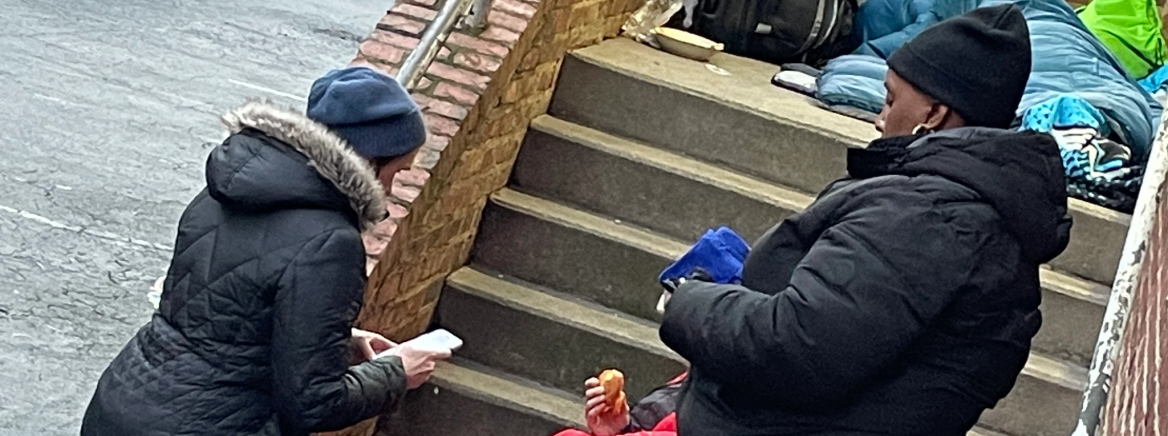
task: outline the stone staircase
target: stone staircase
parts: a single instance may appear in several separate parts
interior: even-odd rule
[[[438,323],[467,340],[456,361],[440,366],[431,385],[420,390],[388,426],[390,434],[546,436],[567,426],[583,426],[581,382],[608,367],[620,368],[627,376],[629,396],[635,399],[684,370],[683,361],[660,343],[656,330],[657,274],[707,228],[726,224],[750,239],[809,204],[820,188],[845,172],[845,148],[861,146],[876,135],[871,125],[819,110],[803,98],[768,84],[775,67],[731,56],[716,57],[717,70],[620,39],[571,53],[565,61],[549,114],[534,121],[518,158],[509,187],[495,194],[486,208],[470,264],[449,277],[438,310]],[[1042,274],[1044,323],[1027,366],[1010,396],[984,415],[975,435],[1066,436],[1072,427],[1107,293],[1117,262],[1130,217],[1074,200],[1075,227],[1071,247]]]

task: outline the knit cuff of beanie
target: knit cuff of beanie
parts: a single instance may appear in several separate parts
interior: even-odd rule
[[[385,158],[395,158],[409,154],[424,145],[427,139],[427,131],[421,115],[416,112],[408,115],[376,120],[364,123],[333,126],[332,130],[348,142],[351,147],[361,156],[372,159]]]

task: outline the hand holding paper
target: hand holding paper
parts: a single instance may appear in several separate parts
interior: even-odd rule
[[[438,361],[445,360],[451,357],[453,351],[462,346],[462,340],[444,329],[440,329],[422,335],[376,355],[376,359],[391,356],[396,356],[400,357],[407,376],[407,388],[416,389],[428,381],[434,370]]]

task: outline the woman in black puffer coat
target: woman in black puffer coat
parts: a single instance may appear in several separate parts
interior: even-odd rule
[[[425,136],[416,107],[397,83],[372,71],[330,73],[341,88],[355,84],[360,92],[347,94],[363,98],[380,94],[359,89],[371,86],[406,100],[386,112],[386,106],[356,100],[334,106],[349,109],[364,107],[378,117],[415,116],[406,132],[381,122],[386,137],[409,141],[405,155],[387,156],[360,142],[346,143],[344,126],[324,125],[304,115],[253,101],[223,117],[232,136],[212,151],[206,166],[207,188],[192,201],[180,220],[175,252],[165,283],[159,310],[113,361],[100,380],[82,425],[82,436],[266,435],[293,436],[343,428],[390,409],[408,389],[421,383],[443,353],[420,353],[403,349],[397,357],[369,360],[371,350],[364,351],[365,362],[350,366],[351,327],[360,308],[365,284],[365,254],[360,232],[385,217],[384,187],[367,161],[380,161],[383,179],[391,180],[399,161],[409,162]],[[315,86],[311,109],[345,92],[320,93]]]
[[[865,436],[885,435],[964,436],[986,410],[1008,394],[1027,360],[1031,342],[1041,323],[1039,267],[1065,250],[1070,228],[1063,170],[1057,145],[1049,135],[1007,131],[1029,75],[1030,53],[1027,27],[1019,9],[1009,6],[979,9],[925,31],[889,59],[888,100],[877,124],[886,137],[848,153],[848,178],[832,184],[808,209],[785,220],[759,241],[744,264],[741,286],[689,281],[676,290],[667,304],[660,332],[663,341],[691,363],[691,373],[682,388],[677,413],[680,436],[755,436],[770,435]]]

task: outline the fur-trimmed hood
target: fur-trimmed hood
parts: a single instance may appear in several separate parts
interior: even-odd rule
[[[363,232],[387,217],[385,190],[376,178],[372,168],[341,139],[324,126],[295,111],[276,107],[266,102],[252,101],[225,114],[222,119],[232,136],[212,152],[207,165],[208,190],[219,201],[252,208],[305,207],[348,207],[353,211]]]

